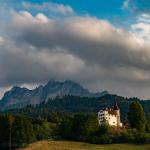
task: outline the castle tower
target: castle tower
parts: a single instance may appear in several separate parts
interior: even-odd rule
[[[114,109],[113,107],[115,113],[117,116],[117,126],[120,126],[120,110],[116,101],[115,101],[114,105]]]

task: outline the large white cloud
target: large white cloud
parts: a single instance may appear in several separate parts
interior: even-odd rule
[[[5,31],[7,36],[1,37],[0,44],[0,70],[2,70],[0,76],[0,85],[1,87],[19,84],[36,84],[45,82],[51,78],[54,78],[60,80],[71,79],[81,83],[93,90],[102,90],[106,89],[111,92],[126,96],[131,96],[148,97],[150,88],[150,52],[149,50],[150,46],[149,42],[132,29],[137,25],[132,26],[130,32],[114,26],[106,20],[102,20],[92,17],[86,17],[72,16],[61,19],[51,19],[40,13],[35,16],[33,16],[28,12],[23,11],[19,13],[15,12],[12,13],[12,20],[7,27],[7,31]]]

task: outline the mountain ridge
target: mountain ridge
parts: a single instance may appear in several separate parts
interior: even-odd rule
[[[79,84],[71,80],[59,81],[53,80],[49,80],[49,82],[44,85],[40,85],[34,89],[31,90],[27,88],[23,87],[16,86],[12,87],[9,91],[5,92],[5,93],[0,102],[0,110],[5,110],[9,109],[20,108],[24,107],[28,105],[34,105],[39,104],[43,102],[47,102],[49,98],[52,99],[53,99],[57,96],[62,97],[68,95],[84,97],[100,97],[108,93],[107,91],[99,92],[95,93],[91,92],[83,87]]]

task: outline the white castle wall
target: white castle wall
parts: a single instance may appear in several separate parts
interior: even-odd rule
[[[99,124],[107,123],[111,126],[122,126],[122,124],[120,122],[120,112],[118,115],[110,114],[109,115],[108,110],[100,110],[98,113],[98,118]]]

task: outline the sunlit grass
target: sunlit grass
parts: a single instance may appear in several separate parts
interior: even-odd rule
[[[39,142],[38,142],[31,144],[27,147],[23,149],[18,149],[21,150],[150,150],[150,144],[145,145],[141,145],[125,144],[118,144],[98,145],[90,144],[79,142],[62,141],[41,141]]]

